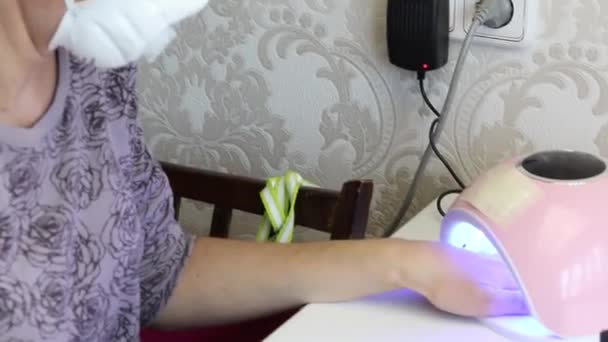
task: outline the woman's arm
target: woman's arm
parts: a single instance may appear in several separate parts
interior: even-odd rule
[[[209,325],[256,317],[307,303],[345,301],[402,288],[408,288],[423,294],[440,308],[460,314],[474,316],[521,312],[525,308],[511,277],[500,264],[492,260],[483,260],[461,251],[447,250],[435,244],[394,239],[357,241],[308,243],[288,245],[266,244],[231,240],[201,239],[196,244],[172,296],[156,322],[157,326],[167,328]],[[466,271],[469,266],[484,274],[475,276],[475,272]]]

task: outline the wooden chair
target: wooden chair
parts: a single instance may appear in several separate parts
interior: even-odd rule
[[[233,210],[237,210],[263,216],[264,208],[259,195],[266,184],[265,180],[232,175],[177,165],[169,163],[162,163],[163,168],[168,177],[175,196],[175,213],[179,215],[181,200],[184,198],[214,205],[214,209],[211,224],[210,237],[227,238],[229,234]],[[299,192],[296,207],[296,225],[310,228],[329,233],[332,240],[361,239],[365,238],[368,217],[373,191],[373,182],[365,180],[354,180],[344,183],[341,191],[309,187],[302,187]]]
[[[265,212],[260,197],[260,192],[266,185],[265,180],[239,176],[182,166],[169,163],[161,163],[164,170],[167,175],[175,197],[175,213],[179,218],[181,199],[188,199],[211,204],[214,208],[211,223],[210,237],[228,238],[233,210],[261,215]],[[301,187],[296,205],[296,225],[310,228],[330,234],[331,240],[364,239],[373,191],[373,182],[366,180],[352,180],[343,184],[341,191],[318,188]],[[180,341],[185,342],[230,341],[248,342],[261,341],[298,310],[297,308],[264,318],[225,326],[177,332],[161,332],[150,330],[144,330],[141,335],[141,342]]]

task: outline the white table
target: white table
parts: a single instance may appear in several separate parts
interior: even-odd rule
[[[513,340],[495,332],[475,319],[465,319],[441,313],[434,309],[421,297],[408,291],[397,291],[388,294],[353,302],[334,304],[315,304],[307,306],[265,340],[269,342],[328,341],[337,342],[379,341],[384,342],[392,341],[435,342],[453,341],[474,342],[504,342]],[[412,240],[438,240],[441,217],[437,211],[434,202],[403,227],[395,236]],[[576,341],[593,342],[600,341],[598,337],[591,339],[579,339]],[[453,198],[447,198],[444,204],[448,205]]]

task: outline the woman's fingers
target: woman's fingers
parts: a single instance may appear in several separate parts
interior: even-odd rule
[[[508,290],[491,288],[487,290],[488,292],[488,296],[492,299],[487,313],[483,316],[493,317],[500,316],[508,316],[525,315],[529,313],[528,307],[524,296],[522,292],[517,290]]]
[[[474,254],[467,251],[445,247],[442,253],[437,253],[437,262],[433,264],[438,268],[432,271],[438,277],[434,279],[433,286],[429,300],[440,309],[457,315],[479,317],[489,317],[513,315],[523,315],[529,313],[525,297],[514,275],[509,268],[499,257]]]

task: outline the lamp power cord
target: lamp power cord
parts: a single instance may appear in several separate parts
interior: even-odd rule
[[[448,171],[454,180],[459,185],[459,189],[455,190],[449,190],[443,193],[437,198],[436,207],[441,216],[443,217],[447,214],[443,208],[443,200],[448,196],[454,194],[460,194],[464,189],[466,187],[464,183],[457,174],[455,170],[451,166],[447,160],[442,154],[437,147],[433,137],[439,120],[440,114],[427,96],[424,84],[424,73],[419,73],[419,84],[421,93],[425,103],[430,110],[438,117],[433,122],[429,131],[429,139],[430,145],[437,157]]]
[[[450,165],[446,158],[442,155],[437,146],[434,137],[438,125],[440,120],[441,115],[432,103],[428,97],[424,84],[425,73],[421,71],[418,75],[420,91],[425,103],[430,110],[434,113],[437,118],[434,120],[429,131],[429,145],[437,157],[442,163],[448,171],[454,180],[459,186],[461,188],[465,188],[464,182],[460,178],[455,171]]]
[[[432,124],[429,136],[429,143],[422,157],[410,187],[400,208],[394,220],[388,228],[386,232],[385,236],[390,237],[399,229],[412,203],[416,193],[417,188],[428,165],[433,155],[436,154],[462,189],[464,184],[445,160],[438,151],[436,143],[446,125],[448,116],[454,103],[463,69],[474,38],[479,28],[485,25],[492,28],[499,28],[508,24],[512,19],[514,11],[512,0],[478,0],[476,12],[464,41],[455,67],[450,85],[442,111],[440,113],[429,101],[424,90],[423,97],[433,112],[437,115],[437,119]],[[418,76],[422,90],[424,88],[424,72]],[[442,212],[440,201],[438,201],[438,210]],[[445,193],[442,198],[448,195]]]

